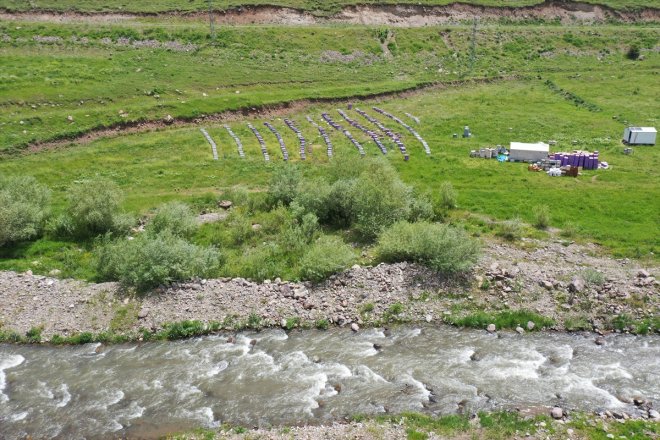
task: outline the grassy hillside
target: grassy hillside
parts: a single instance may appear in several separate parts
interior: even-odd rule
[[[110,1],[94,0],[36,0],[32,1],[16,0],[1,0],[0,7],[13,11],[45,10],[60,11],[152,13],[175,11],[189,12],[204,11],[208,9],[208,4],[206,0],[114,0]],[[366,4],[405,5],[448,5],[456,2],[452,0],[387,0],[383,1],[365,0],[213,0],[213,8],[220,10],[251,5],[271,5],[295,8],[307,10],[320,15],[336,12],[345,6]],[[657,3],[651,0],[584,0],[576,3],[583,3],[600,4],[616,9],[635,9],[652,7],[657,8]],[[499,7],[514,7],[531,6],[544,3],[538,0],[467,0],[460,3]]]
[[[578,106],[550,90],[542,80],[503,81],[492,84],[466,86],[415,95],[407,99],[388,99],[378,105],[403,117],[406,112],[421,118],[420,133],[429,141],[433,154],[427,158],[420,144],[410,135],[403,136],[412,158],[406,163],[392,144],[387,156],[405,180],[423,192],[437,193],[441,182],[450,180],[459,192],[459,208],[502,220],[520,216],[524,221],[533,222],[532,208],[542,203],[551,206],[551,226],[576,231],[576,237],[591,238],[620,255],[647,257],[659,248],[657,232],[660,193],[655,178],[660,161],[660,153],[653,147],[637,148],[634,156],[624,156],[619,140],[624,124],[611,116],[616,115],[645,122],[658,117],[653,97],[658,91],[654,85],[633,104],[628,99],[635,83],[651,84],[653,73],[640,66],[623,75],[613,69],[582,75],[577,79],[558,72],[550,76],[554,81],[602,108],[598,113]],[[133,212],[142,213],[166,201],[176,199],[203,206],[238,184],[255,191],[263,190],[273,171],[282,160],[275,138],[262,127],[273,163],[265,164],[255,138],[242,121],[230,124],[243,141],[247,158],[240,161],[233,141],[220,125],[206,125],[220,147],[220,161],[212,162],[210,149],[198,129],[193,127],[102,139],[85,146],[78,146],[2,161],[0,165],[2,175],[33,175],[53,189],[56,203],[62,206],[65,188],[72,182],[95,176],[107,177],[119,183],[127,196],[125,206]],[[529,173],[525,165],[468,158],[470,150],[516,140],[532,141],[557,139],[555,150],[572,150],[576,139],[578,148],[600,150],[602,158],[613,166],[608,171],[585,171],[579,179],[550,178],[543,173]],[[335,106],[313,106],[291,115],[313,145],[314,152],[306,162],[298,165],[304,175],[322,176],[328,162],[321,139],[315,129],[303,119],[308,113],[318,120],[321,111],[328,111],[339,121]],[[339,132],[331,131],[337,157],[358,158],[357,152]],[[297,139],[277,117],[273,123],[285,137],[295,167]],[[458,213],[453,221],[466,221],[482,233],[491,234],[489,227],[480,220]],[[356,132],[356,136],[364,144],[369,156],[379,156],[380,152],[366,136]],[[467,123],[476,136],[469,140],[451,139]],[[616,86],[604,98],[593,82],[602,80]],[[369,109],[372,103],[360,103],[360,108]],[[355,119],[362,120],[355,112],[349,112]],[[17,262],[6,262],[2,266],[10,267]]]
[[[625,60],[624,53],[632,45],[639,45],[649,58],[638,66],[651,69],[657,62],[656,54],[648,50],[657,46],[660,30],[650,27],[575,27],[568,29],[557,26],[490,26],[479,29],[474,64],[470,60],[471,28],[462,26],[437,28],[388,30],[359,27],[315,27],[311,28],[231,27],[220,30],[216,46],[210,44],[206,27],[202,24],[163,28],[157,23],[139,23],[133,26],[0,23],[0,58],[3,68],[0,74],[0,151],[18,150],[31,143],[77,136],[92,129],[145,120],[160,120],[168,115],[189,119],[220,112],[310,98],[337,98],[400,90],[425,84],[472,78],[487,78],[508,75],[534,76],[550,71],[574,72],[589,69],[599,70],[613,65],[630,66],[636,64]],[[389,31],[392,39],[386,47],[381,41]]]

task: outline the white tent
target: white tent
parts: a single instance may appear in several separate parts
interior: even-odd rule
[[[549,145],[543,142],[535,143],[529,143],[511,142],[509,150],[509,160],[516,161],[539,161],[548,157],[549,153]]]

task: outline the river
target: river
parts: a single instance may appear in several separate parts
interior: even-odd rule
[[[262,427],[333,421],[352,414],[371,414],[417,411],[438,414],[559,404],[565,408],[585,410],[610,409],[635,411],[633,407],[618,400],[618,396],[641,396],[660,405],[660,336],[610,335],[603,346],[594,344],[594,335],[547,333],[491,335],[483,331],[457,329],[450,327],[400,327],[388,331],[369,329],[355,333],[345,329],[285,333],[281,330],[239,333],[233,342],[227,342],[228,336],[211,336],[182,341],[104,346],[97,344],[69,347],[0,345],[0,438],[80,438],[151,437],[196,427],[215,427],[225,422],[250,427]]]

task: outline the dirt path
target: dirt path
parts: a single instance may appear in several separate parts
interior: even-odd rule
[[[471,84],[479,84],[520,79],[519,75],[511,75],[498,77],[454,81],[438,83],[425,83],[413,87],[392,92],[382,92],[355,97],[306,99],[296,100],[272,105],[250,106],[237,110],[220,112],[202,117],[192,118],[173,118],[165,120],[139,121],[131,121],[121,122],[109,127],[93,128],[81,135],[69,138],[32,144],[24,149],[0,152],[0,158],[12,157],[18,154],[29,154],[76,144],[86,145],[98,139],[128,134],[150,132],[172,127],[187,127],[210,123],[222,123],[253,118],[269,119],[286,115],[300,111],[314,104],[329,104],[368,101],[389,98],[405,98],[432,90],[463,86]]]
[[[503,18],[514,20],[544,19],[549,20],[559,19],[563,23],[586,23],[613,20],[628,22],[660,21],[660,8],[647,8],[635,10],[618,10],[603,5],[553,0],[549,0],[538,5],[523,7],[491,7],[457,3],[444,6],[397,5],[358,5],[346,7],[334,15],[320,16],[304,10],[264,5],[260,6],[245,6],[216,12],[216,23],[223,25],[309,25],[337,23],[382,26],[420,27],[459,22],[476,18],[483,20],[495,20]],[[12,12],[5,9],[0,14],[0,20],[23,20],[67,23],[71,22],[116,23],[130,21],[142,17],[167,17],[199,21],[208,19],[207,12],[190,12],[172,11],[161,13],[132,14],[128,13],[87,13],[38,10],[31,12]]]

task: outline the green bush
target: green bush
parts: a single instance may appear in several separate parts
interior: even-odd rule
[[[451,182],[443,181],[440,187],[440,193],[441,201],[440,199],[441,206],[447,209],[453,209],[457,207],[457,193],[453,186]]]
[[[298,191],[298,187],[300,182],[300,173],[297,168],[296,168],[287,164],[276,168],[270,181],[268,190],[269,200],[272,207],[280,203],[286,205],[290,204],[294,199]]]
[[[45,222],[50,212],[50,192],[47,187],[38,183],[33,177],[26,176],[7,179],[0,179],[0,246],[10,243],[32,239],[38,237],[42,231]]]
[[[545,229],[549,226],[550,220],[550,208],[546,205],[539,205],[534,208],[534,221],[535,221],[534,225],[539,229]]]
[[[115,183],[107,179],[98,178],[80,182],[69,187],[67,197],[69,205],[65,214],[53,226],[54,232],[61,235],[71,235],[80,238],[90,238],[110,232],[118,234],[126,234],[133,224],[132,218],[119,212],[122,199],[122,193]]]
[[[151,221],[146,228],[147,232],[155,234],[166,233],[179,237],[186,238],[192,237],[198,228],[198,225],[195,216],[186,204],[178,202],[171,202],[160,207]]]
[[[513,219],[504,221],[500,223],[498,228],[497,235],[501,236],[507,240],[512,241],[520,239],[522,237],[523,227],[521,220],[518,217]]]
[[[451,274],[468,270],[477,262],[479,254],[479,244],[462,230],[447,225],[424,222],[415,223],[399,222],[383,231],[378,240],[376,252],[377,256],[381,261],[390,262],[410,261],[419,263],[445,274]]]
[[[369,241],[373,240],[385,228],[398,221],[408,219],[410,215],[413,196],[412,189],[401,181],[395,171],[391,166],[377,162],[359,177],[354,187],[354,191],[351,198],[353,203],[354,217],[354,227],[362,239]]]
[[[338,238],[331,236],[323,236],[311,246],[303,256],[300,262],[300,274],[303,279],[318,282],[337,272],[344,270],[354,259],[355,255],[351,247]]]
[[[245,251],[240,258],[232,261],[232,272],[242,277],[256,281],[261,281],[278,277],[283,277],[289,266],[282,257],[283,250],[275,243],[270,242],[254,248],[250,248]]]
[[[220,265],[220,256],[216,250],[198,247],[168,233],[159,235],[143,234],[133,240],[122,239],[102,245],[97,252],[97,271],[102,279],[119,281],[124,286],[145,290],[169,282],[186,280],[196,277],[214,276]]]

